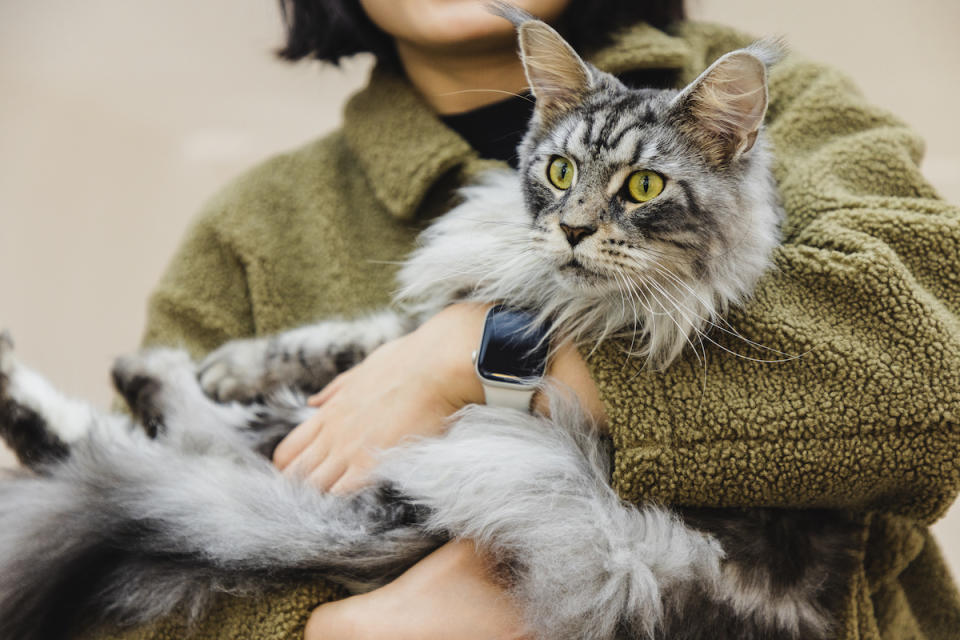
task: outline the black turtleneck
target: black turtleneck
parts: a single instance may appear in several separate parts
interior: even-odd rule
[[[533,110],[534,100],[529,94],[512,97],[462,113],[441,116],[441,120],[463,138],[484,158],[506,161],[512,168],[517,168],[517,157],[516,150],[525,132]]]

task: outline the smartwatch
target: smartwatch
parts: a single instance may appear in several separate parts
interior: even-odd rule
[[[507,407],[529,412],[531,400],[545,373],[549,344],[547,339],[548,327],[537,324],[535,314],[497,304],[487,312],[480,344],[473,357],[476,374],[484,387],[486,405]]]

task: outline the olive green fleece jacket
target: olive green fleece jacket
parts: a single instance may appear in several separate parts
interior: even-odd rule
[[[612,340],[587,357],[606,407],[615,444],[614,486],[624,498],[686,505],[832,507],[861,513],[860,562],[842,602],[837,637],[848,639],[960,637],[960,599],[926,526],[945,511],[960,487],[960,266],[960,210],[941,201],[918,171],[923,143],[891,115],[868,105],[848,80],[833,70],[791,56],[772,71],[767,131],[776,153],[775,171],[787,212],[783,246],[775,252],[776,269],[761,281],[753,301],[727,318],[743,339],[716,330],[705,344],[706,366],[691,352],[664,372],[640,372]],[[403,78],[378,68],[367,87],[348,102],[343,129],[297,151],[274,158],[239,179],[211,201],[192,227],[151,300],[145,343],[182,344],[198,355],[231,338],[275,332],[318,319],[376,308],[390,299],[395,269],[426,222],[449,207],[455,187],[493,162],[480,160],[462,139],[441,124]],[[750,40],[724,27],[687,23],[667,34],[639,24],[589,59],[614,74],[643,68],[675,70],[678,86],[686,84],[721,54]],[[193,627],[196,638],[299,639],[310,608],[338,593],[327,585],[296,585],[256,601],[229,599]],[[182,638],[182,622],[172,621],[115,635],[127,638]]]

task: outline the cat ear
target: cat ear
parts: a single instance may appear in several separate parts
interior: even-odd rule
[[[518,25],[518,36],[522,60],[530,87],[536,99],[535,109],[546,123],[555,119],[581,103],[590,90],[592,82],[591,72],[585,63],[573,49],[553,28],[538,20],[530,20]]]
[[[708,159],[717,164],[726,164],[752,148],[762,125],[768,102],[767,83],[767,64],[775,61],[780,56],[779,52],[757,47],[730,52],[715,62],[672,101],[682,130],[699,143]]]

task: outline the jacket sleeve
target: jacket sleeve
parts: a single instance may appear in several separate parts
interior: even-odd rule
[[[721,506],[815,506],[886,511],[930,522],[948,507],[960,485],[958,466],[960,397],[960,211],[940,200],[918,171],[923,143],[891,115],[868,105],[848,80],[834,70],[788,58],[771,73],[767,133],[776,154],[775,171],[787,214],[783,243],[774,256],[775,268],[762,280],[752,301],[726,318],[735,331],[712,330],[704,340],[706,365],[690,352],[664,372],[639,372],[624,354],[626,345],[610,342],[586,357],[607,409],[616,452],[614,485],[627,500],[656,498],[673,504]]]
[[[224,222],[216,199],[190,228],[149,300],[146,326],[143,340],[144,346],[165,345],[185,348],[195,357],[200,357],[228,339],[252,335],[254,331],[253,317],[244,266],[241,259],[221,231]]]

